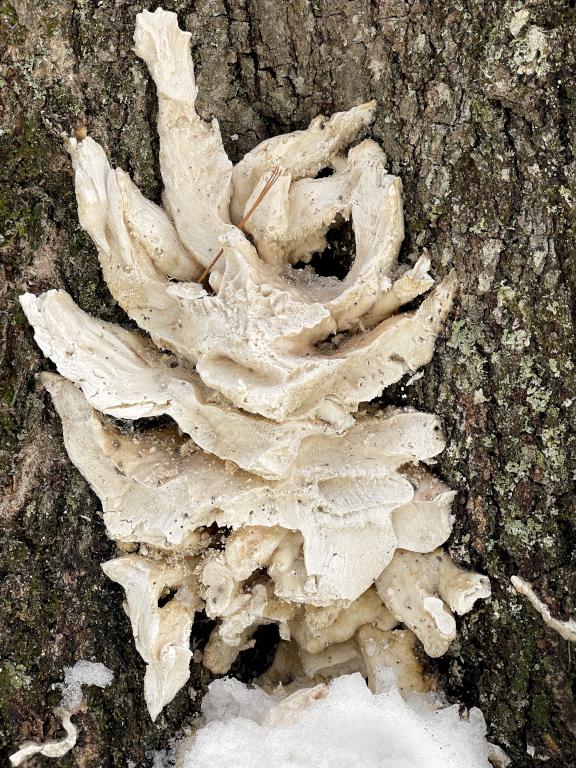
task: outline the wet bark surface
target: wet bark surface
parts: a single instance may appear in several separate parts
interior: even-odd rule
[[[436,468],[459,492],[450,551],[455,559],[491,576],[494,596],[459,622],[460,634],[447,655],[432,665],[448,693],[468,706],[479,705],[487,717],[490,738],[509,753],[515,766],[576,766],[575,674],[569,648],[509,586],[512,573],[528,578],[558,618],[576,614],[574,479],[576,471],[574,426],[576,412],[574,204],[576,200],[575,3],[564,0],[517,2],[414,0],[166,0],[162,7],[178,12],[181,25],[191,32],[203,116],[219,119],[227,151],[235,160],[265,137],[306,125],[318,112],[330,113],[376,97],[380,108],[371,135],[385,146],[391,170],[404,182],[406,233],[401,259],[410,264],[427,248],[437,277],[455,267],[462,287],[459,300],[433,362],[413,385],[399,384],[387,399],[440,413],[450,443]],[[59,736],[59,724],[52,714],[64,668],[79,659],[102,661],[115,672],[115,684],[106,690],[88,689],[77,748],[56,764],[87,767],[152,766],[154,750],[166,749],[170,738],[190,724],[209,676],[194,666],[190,684],[151,726],[142,697],[143,664],[135,652],[120,588],[105,579],[99,564],[115,552],[105,535],[96,498],[65,456],[59,422],[46,395],[36,385],[35,374],[49,365],[36,348],[16,298],[22,291],[65,287],[83,309],[104,319],[127,322],[102,283],[95,250],[77,224],[70,163],[61,136],[85,127],[152,200],[160,200],[154,86],[131,49],[135,13],[158,4],[123,0],[0,0],[1,224],[2,231],[0,457],[3,494],[1,518],[0,741],[6,756],[23,740]],[[245,678],[266,651],[242,662]],[[194,643],[201,641],[203,626],[197,626]],[[29,765],[50,764],[42,757]]]

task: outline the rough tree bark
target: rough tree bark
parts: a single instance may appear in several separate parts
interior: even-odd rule
[[[494,597],[460,622],[460,635],[447,656],[433,665],[448,693],[485,711],[491,739],[505,747],[518,768],[548,760],[547,766],[576,766],[576,712],[571,693],[576,679],[567,643],[546,628],[530,606],[510,590],[511,573],[529,578],[559,618],[575,613],[574,419],[576,406],[574,338],[576,263],[572,247],[576,193],[575,3],[564,0],[328,0],[165,0],[164,7],[178,12],[181,24],[190,31],[200,87],[200,111],[218,117],[227,149],[234,160],[265,137],[306,125],[310,119],[376,97],[380,106],[372,135],[385,146],[392,171],[404,180],[407,235],[402,258],[411,262],[426,247],[439,277],[455,266],[461,282],[461,297],[432,364],[412,387],[398,386],[390,399],[434,410],[442,415],[450,444],[437,470],[459,493],[456,530],[450,548],[453,557],[491,576]],[[3,484],[1,572],[0,695],[3,756],[22,740],[58,734],[58,724],[51,714],[63,668],[81,658],[102,661],[116,672],[116,684],[105,691],[89,689],[78,745],[58,766],[150,766],[152,754],[191,719],[200,697],[183,690],[152,728],[142,700],[143,665],[134,649],[119,588],[106,580],[98,565],[114,551],[103,530],[95,497],[65,456],[59,423],[48,398],[35,384],[35,374],[45,366],[16,300],[25,287],[37,293],[51,287],[66,287],[82,308],[105,319],[127,322],[103,286],[94,249],[77,225],[70,164],[60,137],[84,125],[151,198],[159,200],[154,87],[131,50],[135,13],[156,3],[121,0],[1,0],[2,187],[0,206],[3,234],[1,434],[0,455]],[[209,678],[194,668],[190,685],[199,692]],[[253,657],[240,670],[249,678]]]

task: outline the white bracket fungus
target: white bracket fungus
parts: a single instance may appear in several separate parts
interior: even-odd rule
[[[189,677],[189,665],[192,654],[189,645],[190,632],[196,610],[200,610],[203,604],[198,594],[198,588],[191,564],[185,561],[172,565],[159,561],[155,561],[136,555],[113,559],[102,566],[107,576],[124,587],[126,594],[125,610],[131,622],[137,650],[147,665],[144,683],[145,698],[152,720],[156,718],[166,703],[170,702]]]
[[[432,657],[443,655],[456,635],[456,624],[452,611],[460,615],[470,611],[475,601],[490,596],[490,585],[487,577],[465,571],[457,566],[443,550],[436,550],[425,555],[398,549],[389,565],[376,580],[376,587],[381,598],[394,617],[413,631],[422,643],[427,654]]]
[[[110,166],[102,148],[93,139],[69,140],[80,222],[95,243],[106,283],[117,302],[148,337],[87,316],[63,290],[20,297],[38,343],[62,375],[45,374],[43,380],[61,417],[68,454],[101,499],[108,535],[133,553],[104,564],[105,573],[124,587],[136,645],[147,665],[144,693],[153,719],[189,678],[189,638],[196,610],[218,621],[202,657],[212,672],[225,673],[261,624],[277,623],[282,641],[268,678],[285,675],[296,688],[303,680],[360,670],[375,688],[379,664],[396,667],[402,690],[420,690],[423,684],[412,631],[430,655],[443,654],[456,631],[453,614],[468,611],[476,598],[489,595],[488,579],[459,570],[439,548],[451,534],[453,492],[425,468],[445,447],[439,421],[434,415],[393,408],[378,412],[363,405],[429,362],[456,288],[454,274],[434,288],[426,255],[408,269],[397,264],[403,229],[401,181],[387,172],[385,152],[370,138],[347,148],[374,119],[374,101],[311,123],[307,129],[265,140],[233,167],[224,150],[217,121],[207,124],[195,112],[196,87],[188,33],[178,29],[176,14],[159,10],[137,14],[134,50],[146,63],[157,88],[163,209],[146,200],[124,172]],[[356,242],[355,261],[344,280],[318,275],[308,262],[325,247],[328,229],[350,218]],[[133,420],[164,415],[175,424],[138,432],[123,430],[108,417]],[[416,310],[404,306],[428,293]]]

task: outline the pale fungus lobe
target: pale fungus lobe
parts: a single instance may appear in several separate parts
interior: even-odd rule
[[[453,493],[428,467],[445,447],[438,417],[405,408],[376,409],[365,406],[391,385],[429,363],[456,289],[453,274],[434,287],[426,255],[409,268],[398,263],[403,227],[401,180],[388,172],[384,151],[370,138],[350,146],[375,118],[374,101],[312,122],[307,129],[265,140],[233,167],[224,150],[217,121],[208,124],[195,112],[196,87],[188,33],[178,29],[176,14],[159,10],[137,14],[134,52],[145,61],[157,87],[163,208],[145,199],[124,171],[111,167],[101,146],[90,137],[69,140],[80,223],[93,240],[110,293],[140,330],[128,330],[90,317],[62,290],[20,297],[37,342],[59,371],[42,377],[62,421],[66,451],[101,500],[107,532],[118,544],[122,555],[102,566],[109,577],[123,586],[137,649],[146,663],[145,696],[154,719],[189,678],[190,638],[196,611],[204,610],[216,623],[202,657],[211,672],[225,674],[261,624],[277,624],[281,640],[273,665],[260,681],[265,688],[281,682],[295,690],[344,673],[361,672],[375,691],[381,666],[395,668],[402,693],[425,690],[418,642],[431,657],[444,653],[457,632],[454,616],[470,610],[475,600],[489,595],[487,578],[460,570],[440,548],[451,534]],[[312,257],[326,247],[328,231],[350,219],[356,243],[355,260],[344,279],[317,274]],[[160,416],[163,426],[128,428],[128,422]]]

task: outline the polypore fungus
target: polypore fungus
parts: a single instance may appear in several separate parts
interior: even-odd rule
[[[126,594],[125,610],[131,622],[137,650],[147,665],[144,683],[145,697],[152,719],[155,719],[166,703],[170,702],[189,677],[189,665],[192,654],[189,645],[190,633],[196,609],[200,610],[203,605],[193,570],[194,563],[183,562],[171,565],[161,561],[155,561],[136,555],[113,559],[102,566],[107,576],[124,587]]]
[[[63,290],[20,298],[39,345],[62,375],[43,375],[62,422],[67,452],[100,498],[108,535],[120,544],[125,554],[103,565],[106,573],[124,587],[136,645],[147,665],[144,693],[153,718],[187,681],[194,613],[202,609],[217,623],[203,652],[204,664],[215,673],[225,673],[261,624],[277,623],[282,641],[269,676],[297,686],[345,672],[361,671],[375,688],[379,664],[396,667],[403,691],[423,688],[413,631],[431,656],[443,653],[456,632],[451,610],[461,614],[490,592],[486,578],[462,572],[438,549],[451,533],[453,492],[426,468],[445,446],[437,417],[396,407],[380,411],[363,405],[428,362],[455,292],[454,274],[434,288],[426,255],[409,268],[397,264],[403,229],[401,181],[387,172],[384,151],[370,138],[347,148],[375,117],[374,101],[312,122],[307,129],[265,140],[233,167],[224,150],[217,122],[205,123],[195,110],[196,88],[188,34],[179,29],[175,14],[160,10],[137,14],[135,52],[145,61],[157,86],[163,209],[146,200],[123,171],[111,168],[102,148],[91,138],[69,140],[80,222],[95,243],[105,280],[114,298],[142,331],[128,330],[87,316]],[[327,230],[350,218],[356,242],[355,259],[345,279],[319,276],[309,263],[326,245]],[[127,421],[166,416],[174,423],[133,430]],[[428,292],[417,308],[402,308]]]
[[[470,611],[476,599],[487,598],[490,594],[490,585],[487,577],[465,571],[457,566],[443,550],[436,550],[426,555],[398,549],[389,565],[375,581],[378,593],[393,616],[413,631],[422,643],[427,654],[432,657],[443,656],[456,634],[456,625],[452,610],[460,615]]]

